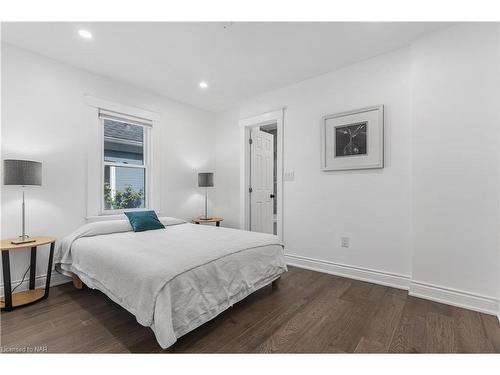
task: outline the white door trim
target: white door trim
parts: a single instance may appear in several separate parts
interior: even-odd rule
[[[284,134],[283,127],[284,111],[284,107],[277,110],[261,114],[253,117],[242,119],[239,121],[240,131],[240,228],[249,230],[250,197],[249,196],[250,152],[248,140],[250,136],[250,130],[252,127],[268,125],[276,123],[277,127],[277,222],[277,235],[282,241],[284,240],[283,231],[284,226],[283,221],[283,145]]]

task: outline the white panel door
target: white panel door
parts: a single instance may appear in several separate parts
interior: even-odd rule
[[[267,233],[273,234],[273,158],[274,152],[273,135],[262,131],[258,127],[251,130],[251,137],[252,141],[251,148],[251,172],[250,181],[252,192],[250,195],[251,203],[250,221],[251,227],[251,231]]]

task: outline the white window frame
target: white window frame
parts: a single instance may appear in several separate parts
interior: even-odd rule
[[[101,163],[100,194],[100,215],[115,215],[123,213],[126,211],[139,211],[151,209],[151,200],[150,195],[152,190],[151,185],[152,181],[151,176],[151,126],[145,125],[138,122],[128,120],[125,115],[122,117],[118,114],[112,118],[104,116],[99,118],[100,126]],[[105,209],[104,200],[104,171],[106,166],[144,169],[145,177],[145,187],[144,191],[145,197],[145,202],[144,207],[138,208],[114,209]],[[121,163],[111,162],[104,161],[104,145],[105,141],[104,132],[104,121],[107,119],[132,125],[141,126],[143,129],[143,164],[141,165]]]
[[[161,178],[159,172],[161,153],[161,143],[159,129],[159,125],[161,121],[161,113],[151,110],[115,102],[84,94],[83,99],[85,106],[84,116],[88,125],[87,144],[87,187],[86,191],[87,199],[87,209],[84,217],[87,222],[92,222],[102,220],[124,219],[123,210],[103,210],[104,202],[104,192],[103,187],[104,175],[103,158],[104,160],[103,140],[104,132],[102,122],[99,116],[102,111],[111,112],[126,120],[145,119],[149,122],[148,134],[146,138],[149,146],[145,158],[148,158],[149,172],[146,176],[146,190],[147,207],[140,210],[151,209],[161,214]]]

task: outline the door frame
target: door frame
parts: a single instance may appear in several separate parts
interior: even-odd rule
[[[274,124],[277,126],[277,223],[277,235],[282,241],[284,240],[283,205],[283,157],[284,113],[285,107],[248,118],[239,120],[240,134],[240,228],[250,230],[250,195],[249,191],[250,185],[250,145],[248,141],[250,137],[251,128]]]

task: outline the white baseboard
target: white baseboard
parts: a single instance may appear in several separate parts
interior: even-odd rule
[[[50,286],[54,286],[66,283],[71,281],[71,278],[58,273],[55,270],[52,272]],[[44,288],[46,281],[46,275],[40,275],[35,278],[35,288]],[[17,288],[15,292],[23,291],[28,290],[29,284],[29,274],[21,285]],[[17,280],[15,281],[11,281],[11,288],[13,288],[19,284],[21,280]],[[4,297],[4,287],[3,282],[0,286],[0,294]]]
[[[284,254],[288,265],[311,270],[345,277],[349,278],[373,283],[405,290],[409,290],[409,295],[442,303],[497,316],[500,322],[499,302],[498,299],[479,295],[463,291],[411,280],[409,276],[395,274],[376,270],[336,263],[328,261],[295,255],[289,254]]]
[[[498,313],[498,299],[493,298],[463,291],[412,280],[410,284],[409,295],[426,299],[450,305],[468,309],[488,314],[495,315]]]
[[[345,277],[358,280],[365,281],[401,289],[408,290],[410,281],[408,276],[396,274],[365,268],[335,263],[333,262],[295,255],[289,254],[285,254],[287,264],[311,270]]]

